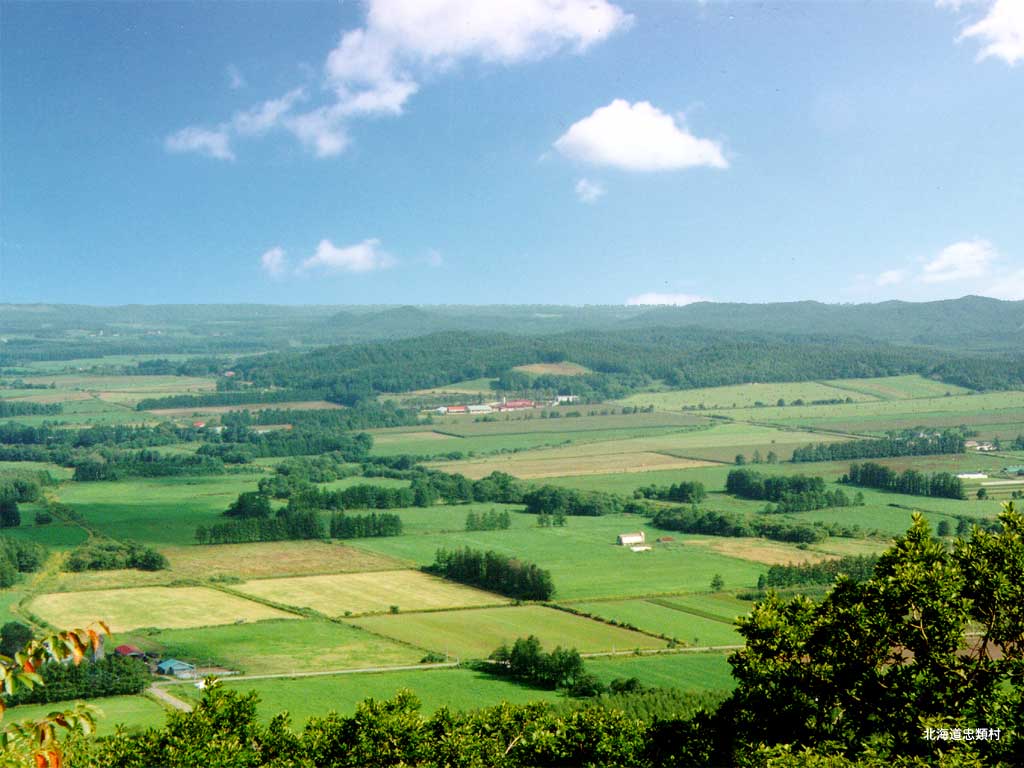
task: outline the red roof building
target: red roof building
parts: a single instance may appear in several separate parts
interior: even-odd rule
[[[140,649],[132,645],[125,644],[115,647],[115,653],[120,656],[142,656],[143,653]]]
[[[468,413],[468,408],[464,405],[452,405],[447,407],[447,413]]]

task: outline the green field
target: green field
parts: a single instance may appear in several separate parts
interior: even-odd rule
[[[490,549],[540,564],[551,572],[558,599],[643,596],[654,594],[704,591],[715,573],[722,574],[727,589],[753,587],[764,568],[756,563],[715,553],[704,546],[675,545],[670,547],[656,546],[653,551],[636,553],[615,544],[618,533],[643,530],[650,542],[665,533],[645,524],[644,518],[628,515],[611,515],[602,517],[575,517],[563,528],[524,528],[513,535],[508,531],[465,532],[460,534],[430,534],[355,540],[351,544],[356,547],[402,559],[420,565],[430,565],[438,548],[465,546],[486,550]]]
[[[395,665],[416,664],[422,656],[422,652],[344,624],[314,619],[295,621],[268,620],[239,625],[126,633],[118,637],[119,641],[135,644],[144,650],[158,653],[164,658],[179,658],[201,666],[215,666],[252,674],[293,673]]]
[[[628,600],[622,601],[581,602],[572,604],[572,609],[606,619],[628,624],[644,631],[668,636],[688,645],[697,647],[742,644],[742,639],[730,623],[693,614],[683,609],[647,600]]]
[[[332,711],[351,716],[359,702],[369,698],[380,700],[393,698],[397,692],[404,689],[413,691],[422,703],[422,710],[426,715],[446,706],[454,710],[469,710],[496,705],[504,701],[519,704],[541,701],[554,702],[564,700],[563,695],[553,691],[539,690],[481,672],[465,669],[426,669],[419,671],[406,671],[365,674],[347,674],[317,677],[224,681],[225,687],[243,692],[253,691],[260,697],[259,714],[265,720],[282,711],[289,711],[294,725],[300,727],[311,717],[321,717]],[[182,684],[170,687],[168,691],[181,698],[196,698],[197,693],[193,685]]]
[[[134,696],[117,696],[88,700],[87,704],[96,708],[96,733],[100,736],[113,735],[119,725],[133,731],[159,727],[164,724],[167,712],[161,704],[142,695]],[[5,723],[38,718],[53,712],[73,708],[74,702],[67,701],[44,704],[30,704],[13,707],[5,712]]]
[[[220,522],[220,515],[241,492],[255,490],[260,474],[240,474],[234,475],[137,479],[109,482],[70,483],[59,489],[60,500],[74,507],[83,516],[88,525],[111,537],[124,538],[155,545],[193,544],[195,527]]]
[[[549,650],[557,646],[576,649],[582,652],[607,652],[634,648],[649,649],[665,648],[665,641],[639,633],[542,606],[523,606],[366,617],[353,620],[354,624],[378,634],[428,650],[448,655],[454,659],[485,658],[503,643],[511,645],[517,638],[535,634]]]
[[[791,383],[755,383],[718,387],[643,393],[634,394],[620,400],[620,404],[634,406],[652,405],[659,410],[679,410],[684,408],[727,409],[754,407],[758,403],[775,406],[780,399],[790,402],[799,399],[807,402],[850,398],[855,401],[869,401],[879,399],[874,395],[830,387],[828,382],[807,381]]]
[[[727,661],[728,655],[719,653],[699,653],[683,652],[641,657],[621,657],[587,660],[588,670],[606,684],[617,678],[624,679],[635,677],[644,685],[654,687],[671,687],[693,692],[712,691],[730,691],[736,686],[731,674],[731,668]]]
[[[298,577],[285,579],[264,579],[247,582],[233,588],[239,592],[278,604],[310,608],[328,616],[336,616],[389,611],[393,605],[404,611],[429,610],[500,604],[508,601],[501,596],[448,581],[416,571],[402,570]]]

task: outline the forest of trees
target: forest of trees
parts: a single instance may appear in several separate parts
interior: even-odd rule
[[[831,584],[841,573],[855,581],[862,582],[871,577],[878,559],[877,555],[851,555],[832,560],[825,560],[814,563],[792,564],[785,565],[777,564],[770,567],[766,575],[762,576],[758,584],[758,588],[773,587],[785,588],[806,585]]]
[[[261,517],[239,518],[223,523],[196,527],[195,537],[198,544],[223,544],[287,540],[318,539],[326,538],[326,532],[318,514],[313,511],[296,511],[280,510],[272,517]]]
[[[668,486],[661,486],[651,485],[640,488],[634,491],[634,497],[652,499],[682,503],[699,503],[705,499],[706,491],[703,484],[698,481],[682,481]]]
[[[765,511],[773,513],[792,513],[824,508],[845,507],[864,502],[862,498],[852,500],[840,489],[830,491],[822,478],[802,475],[787,476],[765,475],[750,469],[737,469],[729,472],[726,484],[726,492],[743,498],[773,502],[773,506]]]
[[[480,665],[481,669],[493,674],[508,676],[534,687],[546,689],[566,689],[580,693],[585,688],[600,688],[600,684],[586,672],[584,662],[577,650],[558,647],[547,653],[543,649],[540,641],[534,634],[524,638],[517,638],[511,647],[504,644],[490,654],[489,659],[491,663]]]
[[[910,469],[899,472],[873,462],[866,462],[862,464],[851,464],[849,472],[841,478],[841,482],[898,493],[955,499],[966,499],[962,480],[951,473],[943,472],[929,474]]]
[[[0,588],[9,588],[18,582],[21,574],[36,572],[41,568],[46,556],[46,549],[40,544],[0,535]]]
[[[651,517],[651,525],[662,529],[695,534],[732,537],[761,537],[782,541],[798,543],[814,543],[822,541],[828,537],[829,531],[821,525],[795,524],[758,518],[746,518],[734,513],[709,510],[694,506],[657,509]]]
[[[154,450],[126,451],[102,450],[74,462],[75,471],[73,479],[79,482],[119,480],[130,477],[161,477],[223,474],[225,464],[218,458],[204,455],[188,454],[165,454]]]
[[[496,510],[492,509],[484,512],[471,511],[467,513],[465,525],[465,531],[472,531],[503,530],[510,528],[511,518],[510,513],[506,510]]]
[[[141,660],[111,654],[97,660],[87,660],[77,665],[52,662],[43,665],[38,672],[42,679],[42,684],[31,688],[21,687],[15,693],[3,695],[4,704],[8,706],[37,703],[48,703],[78,699],[88,699],[141,693],[151,682],[148,666]]]
[[[402,520],[399,515],[391,513],[371,513],[367,515],[350,515],[340,512],[332,515],[330,522],[330,537],[343,539],[394,536],[401,535],[403,528]]]
[[[907,433],[882,438],[829,443],[810,444],[794,450],[792,462],[801,462],[839,461],[853,459],[964,453],[965,449],[965,440],[959,432],[946,431],[940,434],[921,436],[912,430]]]
[[[44,415],[42,416],[59,415],[63,412],[63,405],[59,403],[40,403],[7,399],[0,398],[0,418]]]
[[[526,506],[526,512],[533,514],[580,516],[598,516],[622,512],[623,500],[619,497],[608,493],[592,491],[580,491],[553,486],[545,485],[526,492],[522,496],[522,501]]]
[[[438,549],[434,563],[424,570],[439,576],[517,599],[528,600],[549,600],[555,592],[550,573],[534,564],[491,551],[484,552],[466,547],[454,550]]]
[[[132,542],[121,542],[109,540],[94,540],[81,545],[71,552],[64,564],[64,569],[71,572],[78,572],[90,570],[112,570],[129,568],[148,571],[154,571],[168,568],[169,564],[166,557],[156,549]]]

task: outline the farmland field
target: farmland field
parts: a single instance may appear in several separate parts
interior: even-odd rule
[[[539,363],[517,366],[512,369],[528,374],[543,375],[570,376],[582,375],[593,372],[589,369],[576,363],[568,362],[561,362],[559,363]]]
[[[620,650],[665,648],[667,642],[657,638],[550,608],[538,606],[521,606],[364,617],[351,620],[353,624],[378,634],[428,650],[464,659],[485,658],[503,643],[510,645],[517,638],[535,634],[550,650],[557,646],[577,649],[581,652],[608,652]]]
[[[731,674],[731,668],[727,661],[727,654],[717,653],[690,653],[685,652],[642,657],[620,657],[592,660],[587,668],[606,684],[615,678],[626,679],[636,676],[643,685],[655,687],[673,687],[691,691],[730,691],[736,686]]]
[[[630,625],[646,632],[668,636],[684,644],[697,647],[708,646],[737,645],[742,643],[742,639],[730,623],[693,614],[684,610],[647,600],[628,600],[622,601],[582,602],[571,604],[573,609],[588,614]]]
[[[259,580],[247,582],[233,588],[242,593],[279,604],[311,608],[328,616],[337,616],[388,611],[393,605],[404,611],[426,610],[500,604],[508,601],[497,595],[450,582],[416,571],[400,570]]]
[[[173,418],[188,417],[194,415],[216,415],[236,411],[287,410],[325,410],[340,409],[344,406],[320,400],[315,401],[294,401],[239,404],[227,406],[202,406],[150,409],[146,413],[165,418]]]
[[[757,403],[774,406],[780,399],[789,402],[799,399],[807,402],[850,398],[855,401],[868,401],[879,399],[874,395],[846,390],[831,386],[826,382],[809,381],[794,383],[756,383],[709,388],[667,391],[635,394],[618,401],[625,405],[638,406],[651,405],[660,410],[678,410],[684,408],[728,409],[752,407]]]
[[[336,670],[340,669],[415,664],[421,659],[422,652],[347,625],[316,619],[268,620],[249,623],[186,629],[173,629],[124,634],[124,640],[135,644],[144,650],[158,653],[163,657],[186,658],[201,666],[215,666],[251,674],[272,674]]]
[[[359,702],[369,698],[380,700],[393,698],[401,689],[413,691],[422,704],[422,712],[429,714],[444,706],[457,710],[470,710],[499,704],[504,701],[516,704],[544,701],[555,702],[565,699],[563,694],[552,691],[539,690],[481,672],[467,669],[426,669],[419,671],[403,671],[366,674],[347,674],[318,677],[231,681],[229,677],[223,684],[228,688],[244,692],[254,691],[260,698],[258,710],[262,719],[267,720],[279,712],[288,711],[295,725],[301,727],[309,717],[323,716],[332,711],[351,716]],[[183,684],[170,687],[171,692],[182,698],[195,697],[194,686]]]
[[[87,626],[99,620],[105,621],[114,632],[144,627],[183,628],[256,621],[278,618],[283,619],[295,617],[291,614],[248,600],[211,589],[196,587],[139,587],[141,588],[51,593],[34,598],[28,605],[28,609],[53,626]]]
[[[86,702],[100,710],[97,719],[97,734],[101,736],[111,736],[121,724],[130,731],[138,731],[162,726],[166,720],[167,712],[162,705],[143,695],[129,696],[125,695],[92,699]],[[74,706],[74,701],[42,704],[25,704],[10,708],[5,713],[5,720],[14,722],[42,717],[57,709],[68,709]]]
[[[649,542],[665,533],[646,524],[642,518],[629,515],[609,515],[602,517],[575,517],[563,528],[539,528],[535,526],[510,531],[480,531],[451,534],[428,534],[352,541],[353,546],[423,565],[431,563],[438,548],[464,546],[495,551],[541,564],[551,572],[558,599],[628,596],[704,591],[713,574],[721,573],[728,589],[751,588],[765,569],[761,564],[713,552],[707,546],[686,544],[683,536],[669,546],[656,545],[652,551],[636,553],[615,544],[617,534],[628,531],[645,531]],[[601,563],[601,568],[595,569],[593,563]]]

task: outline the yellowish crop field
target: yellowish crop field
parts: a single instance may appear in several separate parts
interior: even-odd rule
[[[444,580],[414,570],[398,570],[381,572],[325,575],[251,581],[234,588],[240,592],[280,604],[310,608],[329,616],[337,616],[388,611],[395,605],[401,611],[410,611],[503,604],[510,601],[501,596]]]
[[[29,610],[53,626],[65,628],[85,626],[103,620],[115,632],[143,627],[180,628],[219,625],[276,618],[297,618],[292,614],[216,590],[200,587],[139,587],[139,588],[43,594],[30,602]]]
[[[512,369],[514,370],[537,375],[576,376],[591,373],[591,369],[576,363],[568,362],[562,362],[558,363],[539,363],[516,366]]]
[[[714,466],[713,462],[681,458],[653,452],[634,452],[612,453],[584,456],[549,456],[553,451],[535,451],[512,456],[500,456],[489,459],[451,462],[435,465],[444,471],[460,473],[472,479],[479,479],[495,471],[506,472],[523,479],[532,479],[614,473],[627,473],[674,469],[687,469],[706,466]]]

